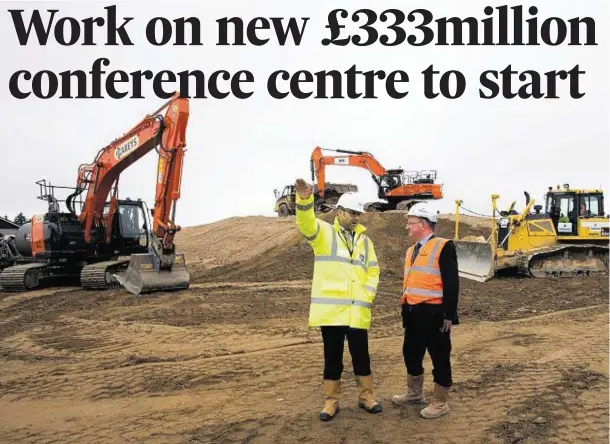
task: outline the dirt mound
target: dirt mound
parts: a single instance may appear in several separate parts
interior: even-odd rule
[[[191,267],[192,282],[206,282],[223,280],[236,281],[268,281],[310,279],[313,271],[313,253],[311,248],[297,230],[294,218],[282,219],[268,219],[266,225],[261,229],[271,241],[265,246],[269,247],[258,256],[251,254],[244,260],[235,260],[232,264],[214,270]],[[404,213],[396,212],[368,213],[363,218],[361,223],[367,227],[367,232],[374,244],[382,272],[382,276],[390,276],[402,273],[402,265],[406,248],[411,245],[405,228],[406,222]],[[446,219],[440,219],[436,229],[436,235],[453,239],[455,223]],[[484,228],[471,226],[460,221],[459,236],[487,236],[489,231]],[[323,220],[333,222],[334,212],[319,216]],[[242,248],[249,249],[254,247],[244,243]],[[201,242],[208,242],[204,238]],[[202,244],[201,249],[206,250]]]
[[[182,229],[176,237],[178,250],[185,253],[189,265],[195,269],[210,268],[221,266],[236,262],[241,262],[255,257],[273,247],[288,241],[294,236],[294,221],[281,218],[274,218],[258,216],[250,217],[234,217],[213,223]]]
[[[463,222],[471,226],[476,227],[489,228],[491,225],[491,217],[479,216],[468,215],[464,214],[459,215],[460,222]],[[455,213],[449,213],[447,214],[442,214],[441,217],[450,221],[455,221],[456,217]],[[461,238],[461,232],[460,235]]]

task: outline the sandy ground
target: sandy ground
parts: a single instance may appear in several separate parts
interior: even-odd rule
[[[220,266],[193,265],[193,286],[187,291],[136,297],[123,291],[89,292],[72,287],[48,289],[26,293],[0,293],[0,443],[305,443],[309,442],[374,443],[418,442],[427,443],[608,443],[608,276],[547,280],[508,277],[483,283],[461,282],[460,310],[461,324],[453,329],[453,368],[455,385],[450,393],[451,414],[435,421],[419,418],[418,407],[396,408],[390,402],[391,396],[403,390],[405,371],[401,355],[402,337],[399,313],[400,263],[405,241],[391,240],[391,231],[400,224],[387,215],[378,220],[370,234],[376,236],[382,267],[382,280],[374,308],[370,342],[377,397],[385,411],[373,416],[357,408],[357,395],[347,346],[345,356],[344,386],[339,417],[327,424],[317,420],[323,401],[321,386],[323,356],[319,330],[307,328],[311,253],[287,230],[282,241],[270,242],[254,256]],[[432,389],[431,364],[426,355],[426,394]],[[190,242],[204,241],[194,232]]]

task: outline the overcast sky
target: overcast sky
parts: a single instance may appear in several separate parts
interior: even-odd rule
[[[37,180],[44,178],[53,183],[74,186],[79,164],[91,162],[99,149],[118,137],[165,101],[154,96],[151,81],[144,85],[144,99],[104,100],[12,98],[8,86],[10,76],[19,69],[62,71],[72,69],[90,71],[93,61],[102,56],[111,59],[109,70],[201,70],[208,74],[223,68],[233,73],[244,68],[255,74],[254,95],[248,99],[191,99],[181,199],[178,204],[177,223],[187,226],[210,222],[233,216],[273,215],[274,192],[299,177],[310,179],[309,157],[316,144],[327,148],[371,151],[386,168],[436,169],[446,197],[438,203],[440,211],[453,211],[455,199],[463,199],[465,207],[489,215],[491,193],[499,193],[502,208],[517,200],[518,209],[524,206],[524,189],[539,201],[549,185],[568,183],[575,187],[603,187],[610,191],[607,41],[607,1],[537,1],[539,22],[552,15],[566,19],[591,15],[596,21],[597,47],[572,46],[504,47],[409,46],[324,47],[319,42],[329,34],[325,27],[329,10],[343,6],[351,12],[361,7],[373,7],[379,13],[389,7],[401,7],[404,12],[426,6],[436,17],[471,15],[482,19],[484,6],[506,4],[490,1],[380,2],[292,2],[284,1],[239,2],[130,3],[3,2],[0,23],[3,139],[0,184],[0,215],[45,213],[47,204],[38,200]],[[274,70],[346,70],[355,64],[358,69],[405,70],[409,75],[408,96],[398,101],[387,97],[379,81],[378,100],[272,99],[266,91],[266,79]],[[24,9],[27,21],[33,8],[59,9],[56,19],[69,15],[79,19],[105,14],[104,6],[117,4],[119,17],[135,17],[126,27],[136,46],[104,47],[105,30],[95,32],[97,46],[62,47],[52,39],[47,46],[39,46],[36,40],[20,47],[8,9]],[[567,80],[558,85],[559,100],[479,99],[479,73],[489,69],[503,70],[509,63],[517,70],[570,70],[577,64],[587,73],[581,76],[580,91],[587,93],[581,100],[570,99]],[[309,17],[302,44],[281,47],[272,40],[264,47],[216,47],[216,19],[224,17]],[[145,40],[145,24],[158,13],[170,19],[188,16],[199,16],[204,28],[204,46],[178,47],[154,47]],[[459,100],[424,98],[422,71],[432,64],[440,71],[459,70],[467,76],[467,91]],[[140,197],[153,204],[157,155],[154,151],[124,172],[120,183],[121,197]],[[376,200],[376,187],[366,170],[338,166],[327,168],[327,181],[356,183],[370,200]]]

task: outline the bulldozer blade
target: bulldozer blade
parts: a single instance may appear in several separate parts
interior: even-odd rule
[[[459,276],[468,279],[480,282],[484,282],[492,278],[495,272],[495,262],[493,257],[491,245],[489,243],[469,241],[453,241],[455,245],[457,255]]]
[[[132,254],[128,268],[124,273],[115,275],[114,276],[123,287],[134,295],[159,291],[168,291],[188,289],[190,282],[190,276],[186,267],[184,258],[184,254],[175,254],[172,269],[163,269],[157,270],[155,265],[156,259],[153,254]]]

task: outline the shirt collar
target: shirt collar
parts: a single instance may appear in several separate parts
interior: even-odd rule
[[[426,243],[434,234],[435,233],[431,233],[423,239],[416,243],[420,244],[421,247],[423,247]]]

